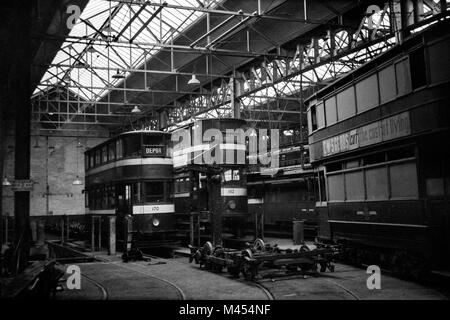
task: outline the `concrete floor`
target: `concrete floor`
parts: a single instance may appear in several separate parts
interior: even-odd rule
[[[258,300],[277,299],[308,299],[355,300],[359,299],[368,300],[378,299],[399,300],[432,299],[447,299],[444,295],[433,289],[410,282],[381,274],[381,290],[369,290],[366,286],[367,275],[365,270],[337,263],[335,273],[326,272],[317,277],[289,276],[291,277],[260,279],[254,283],[232,278],[226,273],[218,274],[200,269],[197,265],[189,264],[187,257],[178,257],[171,259],[156,258],[149,261],[140,261],[123,263],[119,255],[113,257],[102,254],[96,255],[105,262],[84,263],[79,265],[82,275],[81,290],[68,290],[64,282],[64,291],[58,292],[57,299],[167,299],[171,300],[176,299],[214,299],[233,300],[254,299]]]

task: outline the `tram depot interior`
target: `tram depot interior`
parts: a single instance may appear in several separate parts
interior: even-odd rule
[[[0,294],[2,298],[47,298],[59,300],[110,299],[448,299],[450,290],[450,1],[440,0],[249,0],[38,0],[0,4],[0,179],[1,246]],[[83,287],[69,281],[78,271]]]

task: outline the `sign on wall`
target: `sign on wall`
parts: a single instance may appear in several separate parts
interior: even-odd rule
[[[409,135],[411,131],[409,112],[405,112],[352,130],[347,132],[322,141],[323,153],[324,157],[329,156],[348,151],[358,149],[358,148]]]
[[[24,191],[32,191],[33,189],[34,182],[31,180],[14,180],[11,187],[12,191],[19,191],[17,192]]]

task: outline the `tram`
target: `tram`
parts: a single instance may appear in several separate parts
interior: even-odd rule
[[[376,264],[399,273],[417,276],[430,268],[448,268],[450,264],[450,226],[449,222],[450,158],[450,115],[448,105],[450,89],[450,33],[450,23],[446,21],[414,35],[382,55],[343,77],[306,100],[308,111],[310,155],[319,180],[320,194],[316,205],[320,215],[320,238],[337,241],[345,246],[345,257],[357,263]]]
[[[235,137],[230,141],[226,139],[227,132],[238,130],[246,131],[247,127],[246,121],[238,119],[224,118],[226,119],[208,119],[198,120],[178,129],[173,132],[174,196],[175,210],[179,219],[179,232],[183,230],[183,224],[191,228],[185,233],[191,235],[191,244],[195,239],[202,242],[206,239],[211,239],[211,233],[221,233],[220,237],[236,238],[243,237],[249,216],[247,206],[247,191],[246,180],[247,166],[245,158],[247,154],[245,141],[240,141]],[[216,215],[220,214],[219,229],[214,229],[213,222],[213,210]],[[208,136],[212,129],[214,135]]]
[[[142,130],[123,133],[96,146],[85,152],[86,168],[86,197],[87,215],[92,217],[93,224],[96,217],[101,222],[91,228],[100,228],[104,226],[103,230],[107,230],[107,223],[105,217],[116,216],[116,235],[118,247],[123,249],[131,240],[139,248],[153,247],[168,244],[176,230],[174,213],[175,209],[171,191],[172,181],[171,134],[166,132]]]

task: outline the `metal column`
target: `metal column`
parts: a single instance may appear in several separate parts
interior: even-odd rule
[[[30,131],[31,105],[30,98],[31,94],[30,89],[30,72],[31,68],[30,45],[31,12],[32,2],[26,2],[15,2],[15,8],[16,22],[14,26],[14,38],[12,44],[14,53],[10,85],[11,90],[10,94],[12,103],[11,109],[15,111],[15,180],[30,180]],[[17,269],[16,271],[20,272],[27,266],[30,248],[30,191],[17,191],[14,193],[15,223],[15,256]]]

